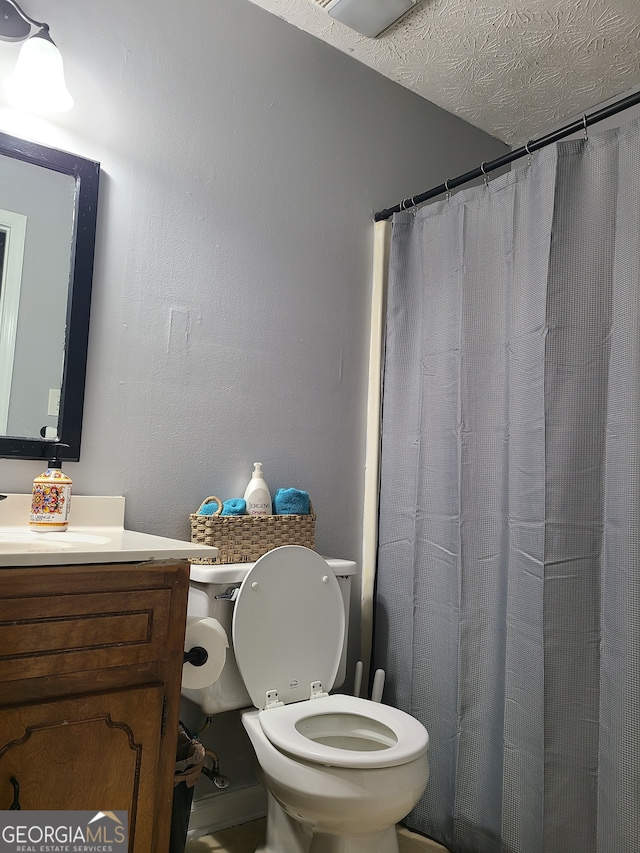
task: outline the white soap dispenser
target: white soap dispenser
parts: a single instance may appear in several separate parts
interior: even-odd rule
[[[247,514],[257,516],[267,516],[272,514],[272,505],[270,493],[266,483],[263,478],[262,463],[255,461],[251,478],[244,494]]]

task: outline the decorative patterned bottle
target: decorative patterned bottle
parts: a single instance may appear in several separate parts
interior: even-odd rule
[[[67,530],[70,507],[72,481],[61,469],[61,463],[58,457],[58,447],[67,445],[54,444],[55,454],[46,471],[36,478],[33,484],[30,520],[30,526],[43,531],[63,531]]]

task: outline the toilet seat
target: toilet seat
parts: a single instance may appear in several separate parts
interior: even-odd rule
[[[356,697],[338,694],[260,711],[258,717],[262,730],[269,741],[281,751],[309,762],[338,767],[367,768],[391,767],[407,763],[426,753],[429,742],[428,732],[415,718],[393,707]],[[343,748],[334,744],[341,741],[351,744],[360,738],[364,748]]]
[[[314,551],[301,546],[282,546],[264,554],[246,574],[235,601],[232,625],[232,634],[236,661],[245,686],[254,706],[263,710],[267,704],[299,702],[310,698],[312,693],[327,692],[333,687],[340,662],[345,630],[345,618],[343,600],[336,577],[324,559]]]

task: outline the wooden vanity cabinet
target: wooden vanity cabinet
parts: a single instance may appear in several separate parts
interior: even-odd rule
[[[189,569],[187,561],[155,562],[0,569],[0,810],[9,809],[15,797],[11,777],[18,779],[21,809],[127,811],[129,818],[130,853],[167,853],[169,844]]]

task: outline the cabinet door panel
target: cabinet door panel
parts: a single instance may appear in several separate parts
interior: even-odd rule
[[[152,849],[153,822],[164,693],[162,684],[141,689],[123,690],[31,705],[17,705],[0,709],[0,809],[8,809],[14,796],[9,777],[15,776],[20,785],[20,804],[23,809],[43,809],[124,810],[128,812],[130,838],[135,838],[135,845],[129,848],[137,853],[149,853]]]

